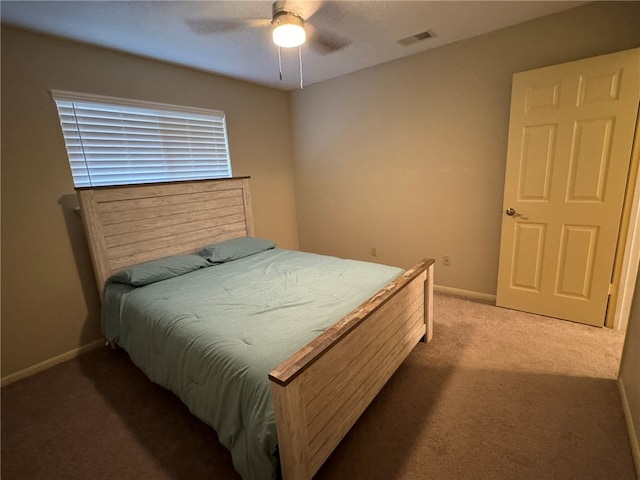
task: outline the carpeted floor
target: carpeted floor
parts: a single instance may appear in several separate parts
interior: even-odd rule
[[[448,480],[479,479],[579,479],[636,480],[616,379],[623,338],[620,333],[527,314],[442,295],[436,295],[434,340],[428,345],[419,344],[316,476],[320,479],[425,479]],[[103,348],[1,389],[1,472],[3,480],[80,479],[237,479],[228,452],[219,445],[214,431],[194,418],[172,394],[150,383],[129,361],[125,353]]]

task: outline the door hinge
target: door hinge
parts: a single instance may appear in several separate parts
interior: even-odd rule
[[[615,286],[612,282],[610,285],[609,283],[608,294],[609,295],[611,295],[615,293]]]

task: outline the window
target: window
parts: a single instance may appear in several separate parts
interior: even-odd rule
[[[52,95],[57,107],[75,186],[79,187],[159,182],[226,177],[232,176],[224,112],[65,92],[53,90]]]

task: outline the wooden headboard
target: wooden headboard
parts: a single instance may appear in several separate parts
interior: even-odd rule
[[[120,269],[143,262],[167,256],[190,253],[212,243],[238,237],[252,236],[254,232],[248,177],[104,187],[83,187],[76,190],[100,296],[107,279]]]

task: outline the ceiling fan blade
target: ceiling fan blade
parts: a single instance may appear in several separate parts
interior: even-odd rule
[[[186,19],[185,21],[191,30],[200,35],[207,35],[228,32],[244,28],[269,26],[271,23],[271,19],[255,19],[213,18],[198,18],[196,19]]]
[[[320,54],[323,55],[329,54],[343,49],[349,46],[352,42],[350,39],[333,33],[325,32],[321,32],[309,24],[306,24],[305,28],[307,29],[309,46],[315,51]]]

